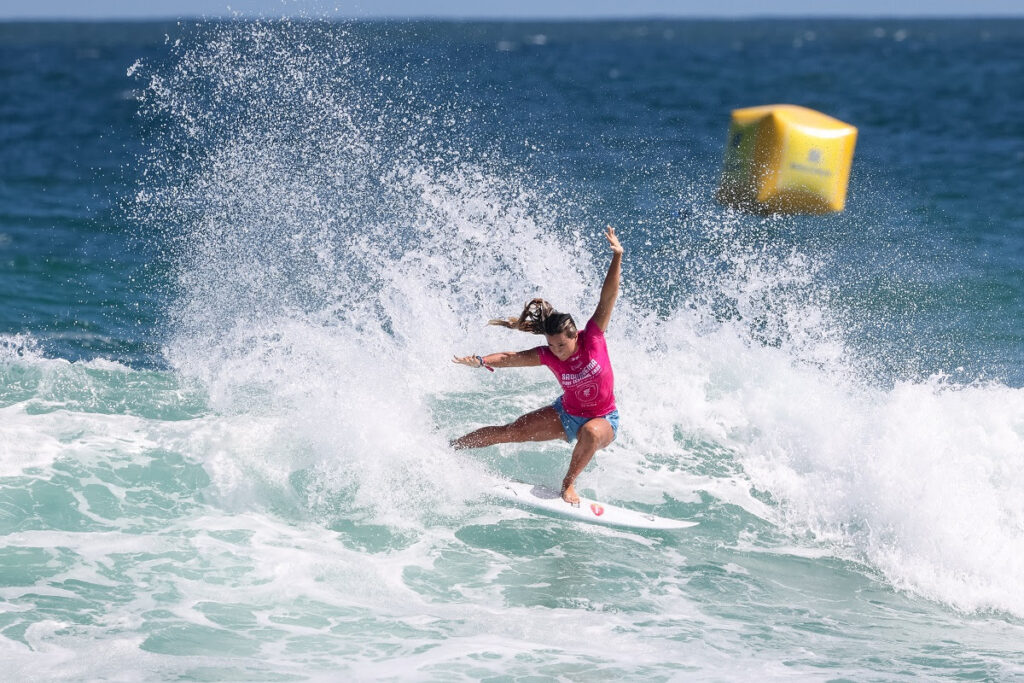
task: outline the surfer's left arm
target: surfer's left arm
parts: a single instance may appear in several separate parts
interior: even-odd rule
[[[615,233],[615,229],[609,225],[605,234],[613,254],[612,260],[601,290],[599,303],[592,318],[602,331],[606,330],[609,324],[613,308],[618,297],[621,277],[621,265],[623,249]]]

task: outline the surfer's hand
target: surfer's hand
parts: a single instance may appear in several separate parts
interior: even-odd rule
[[[481,367],[481,363],[476,355],[469,355],[471,356],[459,357],[453,357],[452,361],[453,363],[460,364],[475,368]]]
[[[619,241],[615,233],[615,228],[608,224],[605,235],[614,254],[622,254],[624,250]]]

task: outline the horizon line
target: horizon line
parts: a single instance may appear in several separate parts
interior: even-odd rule
[[[642,15],[616,15],[581,17],[577,16],[540,16],[514,17],[471,15],[408,15],[327,16],[260,14],[239,13],[234,15],[162,15],[146,16],[116,15],[91,17],[83,16],[0,16],[0,23],[80,23],[123,22],[128,23],[186,21],[236,21],[259,20],[334,21],[342,22],[363,21],[410,21],[487,22],[521,23],[544,22],[569,22],[590,23],[644,21],[723,21],[754,20],[767,21],[790,20],[859,21],[895,20],[1003,20],[1024,21],[1024,14],[959,14],[939,13],[933,14],[907,13],[859,15],[839,14],[797,14],[673,15],[658,14]]]

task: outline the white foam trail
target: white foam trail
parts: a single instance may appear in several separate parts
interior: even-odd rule
[[[24,643],[5,638],[0,641],[9,668],[17,677],[116,678],[123,671],[154,677],[188,676],[207,667],[235,672],[258,661],[271,672],[317,677],[342,670],[356,678],[417,674],[435,677],[472,668],[479,672],[530,675],[539,664],[550,670],[575,670],[585,661],[591,671],[618,671],[624,666],[672,672],[682,665],[693,671],[735,672],[759,670],[770,678],[783,672],[772,657],[745,650],[737,656],[728,622],[708,617],[675,586],[663,586],[641,600],[656,600],[661,607],[659,614],[643,614],[644,630],[636,629],[637,613],[602,610],[600,603],[543,609],[506,603],[497,575],[508,568],[480,557],[496,576],[477,576],[458,588],[465,598],[455,602],[433,600],[410,587],[409,573],[415,569],[432,570],[434,559],[423,550],[451,547],[446,531],[438,530],[405,550],[376,554],[345,548],[329,530],[253,515],[210,512],[150,534],[27,531],[10,536],[11,545],[74,554],[77,560],[71,573],[56,572],[51,581],[57,585],[66,577],[107,587],[112,567],[121,581],[150,589],[134,591],[96,622],[36,621],[25,632]],[[234,608],[251,616],[247,624],[226,630],[208,607]],[[171,658],[153,646],[166,633],[177,634],[177,647],[197,652]],[[247,654],[216,652],[202,642],[202,636],[243,646]],[[4,597],[14,598],[35,587],[8,588]],[[175,558],[175,574],[167,577],[167,557]],[[692,637],[678,639],[683,621]],[[90,655],[100,646],[104,657]],[[173,593],[162,591],[172,581]]]

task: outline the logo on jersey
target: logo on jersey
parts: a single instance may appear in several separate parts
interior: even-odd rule
[[[582,404],[586,405],[595,402],[598,396],[598,385],[595,383],[590,383],[575,390],[575,396]]]
[[[601,373],[602,369],[596,359],[592,359],[580,372],[574,373],[563,373],[561,376],[561,385],[566,388],[574,387],[593,377]]]

